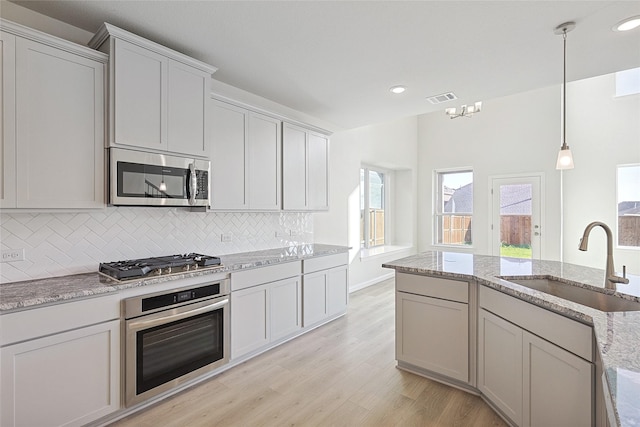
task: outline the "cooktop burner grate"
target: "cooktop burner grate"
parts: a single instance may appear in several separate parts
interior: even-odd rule
[[[217,267],[221,267],[221,261],[219,257],[190,253],[189,254],[165,256],[104,263],[100,263],[99,268],[99,272],[117,280],[131,280],[151,276],[156,276]]]

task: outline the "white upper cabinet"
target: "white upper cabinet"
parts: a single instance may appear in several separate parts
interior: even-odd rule
[[[277,119],[217,100],[211,100],[210,121],[212,127],[210,156],[211,162],[211,208],[222,210],[279,210],[281,197],[281,121]]]
[[[283,129],[283,210],[329,210],[329,138],[325,135],[297,126],[284,122]]]
[[[2,120],[0,120],[0,208],[16,207],[16,174],[15,170],[16,162],[15,115],[15,36],[0,30],[0,47],[1,53],[0,58],[2,62],[0,66],[0,96],[2,112]]]
[[[2,208],[54,208],[75,209],[104,207],[104,80],[107,58],[104,54],[3,20],[1,40],[2,48],[2,142],[0,190]]]
[[[207,112],[211,75],[216,71],[214,67],[105,23],[88,44],[110,55],[110,119],[109,146],[126,146],[203,157],[209,156]]]

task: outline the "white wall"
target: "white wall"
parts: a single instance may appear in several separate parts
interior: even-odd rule
[[[546,209],[544,213],[545,237],[541,250],[543,259],[558,259],[560,253],[559,224],[560,173],[555,170],[555,160],[560,144],[560,92],[557,86],[491,100],[483,100],[483,111],[470,118],[449,119],[443,112],[426,114],[418,117],[419,144],[418,149],[419,168],[418,221],[419,251],[432,249],[433,170],[472,166],[474,174],[473,253],[491,255],[490,238],[489,176],[525,173],[544,173]]]
[[[314,238],[316,242],[346,245],[350,246],[350,287],[354,289],[373,282],[393,272],[380,267],[382,263],[409,255],[415,251],[416,234],[417,160],[415,155],[417,148],[417,117],[410,117],[385,123],[335,133],[331,138],[330,157],[330,176],[331,184],[330,212],[314,214]],[[382,167],[394,170],[395,178],[392,185],[394,212],[391,228],[394,232],[394,239],[391,244],[408,246],[408,249],[361,259],[360,244],[359,170],[362,164]]]
[[[545,177],[544,245],[542,249],[542,258],[604,269],[606,252],[605,232],[593,230],[588,252],[579,252],[577,247],[585,226],[593,220],[603,221],[611,227],[615,236],[617,223],[616,188],[616,166],[621,164],[640,163],[640,94],[615,98],[615,74],[568,83],[567,89],[567,141],[574,155],[575,169],[562,172],[555,170],[555,161],[561,141],[560,85],[483,102],[483,112],[470,119],[460,118],[453,120],[438,112],[419,116],[419,211],[418,234],[419,250],[432,249],[432,177],[434,169],[469,166],[474,168],[474,253],[490,255],[489,204],[489,176],[525,172],[543,172]],[[640,274],[640,250],[613,248],[617,271],[625,263],[630,273]],[[560,173],[563,173],[564,231],[561,239]]]
[[[567,138],[574,157],[575,169],[566,172],[564,178],[565,185],[564,194],[565,206],[564,210],[565,230],[564,261],[604,269],[606,253],[606,235],[602,229],[594,229],[590,234],[588,251],[582,252],[577,250],[580,239],[587,224],[593,221],[601,221],[610,226],[615,236],[617,228],[616,165],[640,163],[640,94],[615,98],[615,73],[572,83],[568,85]],[[616,270],[620,272],[625,264],[629,273],[640,274],[640,248],[634,250],[614,248],[614,258]]]

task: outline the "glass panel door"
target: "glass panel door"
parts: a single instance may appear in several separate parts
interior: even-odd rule
[[[494,178],[492,182],[492,254],[506,257],[532,259],[541,259],[541,247],[542,231],[541,226],[540,177],[535,175],[530,177]]]

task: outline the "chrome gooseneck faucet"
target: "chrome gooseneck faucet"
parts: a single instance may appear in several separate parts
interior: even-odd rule
[[[605,230],[607,238],[607,252],[605,276],[605,280],[604,282],[605,288],[611,289],[615,289],[615,283],[621,283],[628,284],[630,280],[626,278],[626,266],[623,266],[623,277],[617,276],[615,274],[613,255],[613,236],[610,228],[603,222],[596,221],[587,225],[584,231],[583,236],[580,240],[579,249],[581,251],[587,251],[588,241],[589,234],[594,227],[599,226]]]

